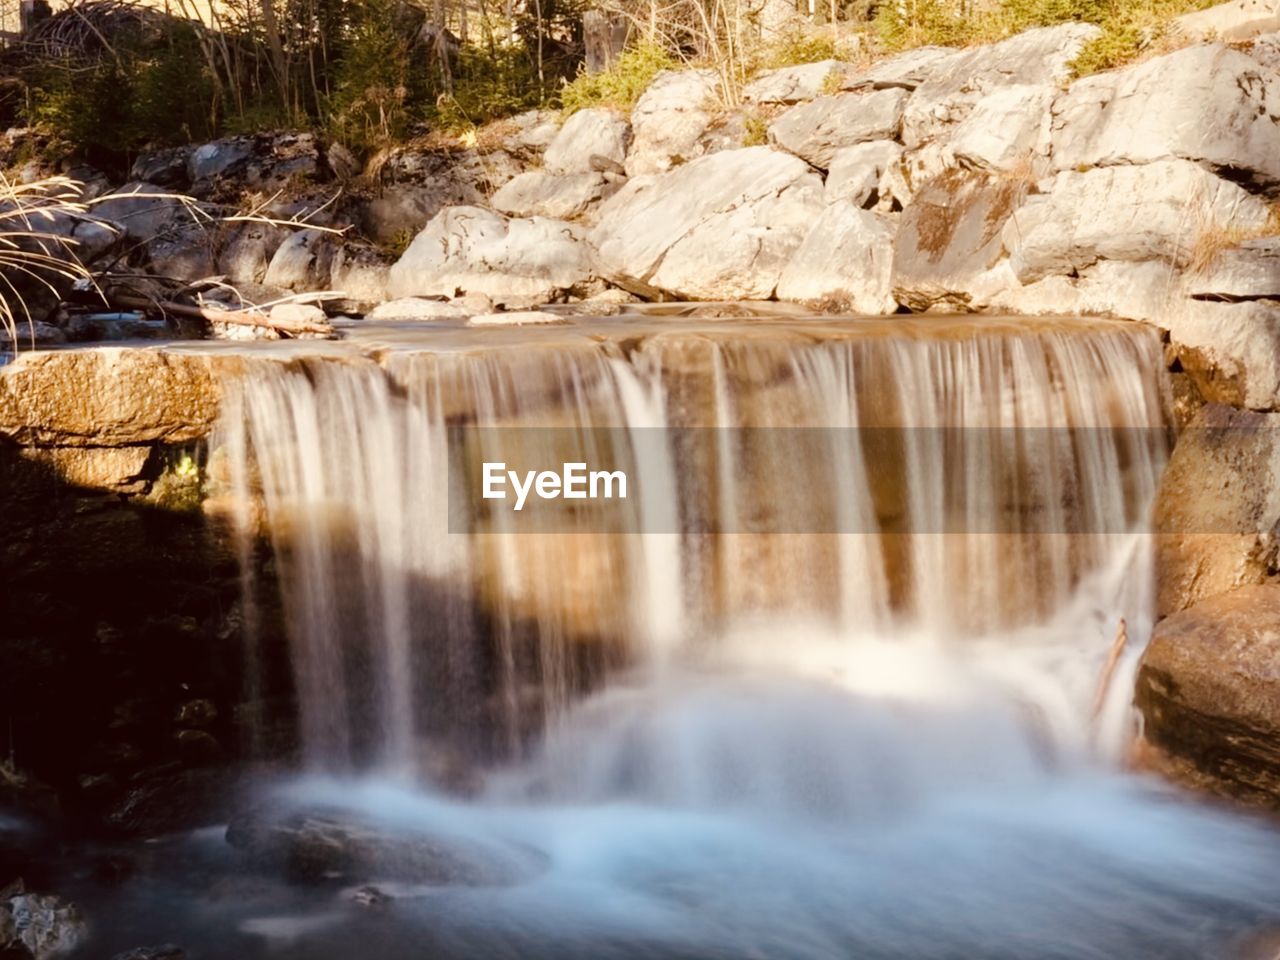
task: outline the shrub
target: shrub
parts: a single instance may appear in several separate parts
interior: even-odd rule
[[[608,70],[593,74],[582,73],[562,90],[560,100],[565,113],[570,114],[589,107],[606,106],[625,111],[629,110],[661,71],[675,67],[679,64],[666,49],[657,43],[646,41],[628,47]]]
[[[487,49],[471,46],[461,48],[457,57],[452,92],[439,95],[433,111],[437,125],[454,132],[462,132],[490,121],[544,105],[546,97],[541,85],[535,59],[521,42],[510,46],[497,46]]]

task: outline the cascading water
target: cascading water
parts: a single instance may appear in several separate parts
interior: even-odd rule
[[[231,390],[222,434],[235,490],[260,493],[288,621],[305,757],[312,776],[292,790],[307,801],[357,806],[404,829],[539,852],[549,866],[537,879],[492,891],[401,891],[448,905],[448,921],[429,909],[443,956],[936,957],[1212,957],[1239,931],[1277,915],[1275,837],[1181,803],[1118,770],[1134,733],[1128,691],[1150,620],[1151,575],[1143,526],[1168,446],[1158,336],[1134,325],[897,320],[693,325],[632,319],[532,332],[370,331],[351,359],[255,364]],[[464,465],[476,458],[545,467],[569,461],[626,463],[634,496],[557,514],[547,526],[500,508],[478,509]],[[480,797],[453,801],[430,786],[430,756],[445,744],[493,767]],[[1132,639],[1104,683],[1104,665],[1123,617]]]

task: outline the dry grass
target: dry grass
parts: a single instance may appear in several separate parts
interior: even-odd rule
[[[1265,237],[1280,236],[1280,203],[1273,203],[1270,208],[1266,222],[1257,227],[1246,227],[1218,222],[1203,222],[1197,225],[1195,237],[1188,259],[1187,268],[1192,273],[1202,272],[1213,267],[1225,251],[1235,249],[1248,241]]]

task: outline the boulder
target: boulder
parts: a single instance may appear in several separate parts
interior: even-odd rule
[[[512,179],[492,197],[490,204],[494,209],[511,216],[522,217],[540,216],[561,219],[571,219],[579,216],[604,197],[610,186],[603,174],[590,172],[557,175],[542,171],[528,171]]]
[[[388,301],[378,305],[365,314],[365,320],[375,322],[416,321],[425,321],[445,319],[466,319],[472,312],[462,305],[427,299],[411,297]]]
[[[1227,42],[1237,42],[1265,33],[1273,33],[1280,29],[1280,6],[1273,0],[1229,0],[1206,9],[1193,11],[1175,18],[1171,29],[1179,35],[1194,41],[1217,40]]]
[[[254,138],[246,136],[225,139],[202,144],[191,151],[187,159],[188,169],[188,179],[193,182],[225,176],[246,167],[255,150]]]
[[[570,322],[564,317],[547,311],[533,310],[522,311],[496,312],[472,316],[467,322],[469,326],[513,326],[563,324]]]
[[[1043,185],[1044,192],[1027,198],[1005,228],[1005,238],[1014,272],[1024,284],[1053,274],[1070,274],[1103,259],[1134,260],[1164,259],[1185,265],[1207,237],[1234,230],[1253,231],[1264,229],[1270,216],[1267,205],[1235,184],[1222,179],[1195,164],[1182,160],[1168,160],[1148,164],[1061,172]]]
[[[858,207],[873,207],[882,199],[881,185],[887,171],[901,161],[903,149],[899,144],[888,140],[876,140],[841,149],[831,159],[825,185],[824,198],[826,203],[831,204],[848,200]]]
[[[219,379],[208,356],[150,349],[105,346],[89,348],[24,353],[0,369],[0,436],[25,444],[80,446],[108,446],[151,443],[156,441],[183,442],[205,437],[216,420],[220,394]]]
[[[173,190],[185,189],[190,184],[188,166],[192,149],[189,145],[144,152],[137,157],[131,167],[129,176],[132,181],[140,181],[158,185]]]
[[[845,76],[841,88],[851,90],[868,90],[898,88],[913,91],[933,75],[945,70],[948,64],[958,61],[967,56],[966,52],[949,47],[935,46],[924,46],[909,50],[890,58],[879,61],[860,71],[852,71]]]
[[[377,173],[380,185],[376,193],[359,204],[354,212],[355,219],[364,235],[381,244],[397,243],[407,234],[415,234],[447,206],[481,204],[486,199],[479,180],[483,170],[475,168],[469,155],[441,151],[423,151],[403,148],[392,151]]]
[[[1280,410],[1280,304],[1267,301],[1249,301],[1229,303],[1184,299],[1159,322],[1168,328],[1171,342],[1181,364],[1206,400],[1257,410]]]
[[[134,181],[95,201],[91,208],[93,215],[117,226],[132,240],[146,240],[176,228],[191,226],[197,222],[194,215],[181,200],[171,196],[171,191],[157,184]]]
[[[830,59],[818,62],[802,64],[766,71],[742,89],[742,99],[748,103],[771,104],[792,104],[813,99],[826,92],[830,92],[832,85],[839,86],[849,69],[849,65],[841,61]]]
[[[898,308],[891,289],[893,250],[893,229],[878,215],[858,208],[848,200],[829,205],[819,217],[781,275],[776,294],[781,299],[821,305],[825,308],[863,314],[891,314]]]
[[[1148,741],[1183,765],[1188,781],[1280,810],[1280,648],[1280,585],[1251,585],[1210,599],[1158,623],[1141,663],[1134,698],[1145,719],[1144,731]]]
[[[1187,274],[1184,281],[1186,295],[1200,299],[1230,301],[1260,299],[1280,299],[1280,237],[1266,237],[1244,241],[1239,246],[1221,250],[1199,269]]]
[[[1013,84],[998,87],[974,103],[967,117],[957,125],[951,135],[949,146],[952,154],[958,162],[969,167],[994,172],[1031,173],[1036,152],[1046,126],[1049,106],[1058,91],[1052,84]]]
[[[1076,315],[1138,320],[1166,326],[1172,308],[1179,296],[1177,272],[1169,263],[1161,261],[1138,262],[1102,260],[1072,276],[1056,275],[1025,285],[1020,284],[1010,267],[1006,283],[993,283],[988,295],[975,299],[972,305],[993,312],[1034,315]]]
[[[231,820],[226,833],[227,842],[264,867],[280,870],[293,882],[362,882],[374,877],[435,886],[505,886],[534,876],[545,868],[545,857],[532,850],[503,843],[483,843],[462,837],[433,836],[410,828],[396,829],[346,811],[331,809],[294,809],[267,807],[241,813]]]
[[[270,262],[263,281],[269,287],[300,292],[316,292],[330,289],[333,261],[338,245],[332,233],[314,229],[303,229],[292,234],[280,244]]]
[[[385,300],[391,263],[381,252],[370,247],[353,243],[343,243],[336,246],[330,266],[329,289],[344,295],[337,306],[344,310],[362,313]]]
[[[482,208],[464,206],[448,208],[437,215],[417,237],[390,271],[388,285],[389,297],[436,296],[452,297],[460,293],[486,294],[496,305],[520,308],[550,301],[588,279],[592,273],[589,254],[578,228],[565,222],[543,218],[510,218]]]
[[[662,71],[637,102],[631,116],[633,139],[625,163],[626,173],[630,176],[659,173],[704,154],[706,150],[700,141],[713,122],[713,104],[719,89],[718,77],[713,70]]]
[[[591,236],[601,274],[621,287],[646,295],[670,294],[686,299],[767,299],[772,296],[781,274],[822,209],[822,180],[801,160],[760,146],[717,153],[688,163],[664,175],[633,179],[600,208],[598,223]]]
[[[894,243],[892,282],[895,299],[915,310],[938,308],[965,310],[980,304],[987,295],[994,271],[1003,254],[1002,230],[1028,189],[1021,182],[955,169],[923,184],[903,211]],[[1013,281],[1011,275],[999,274],[999,287]]]
[[[769,139],[771,143],[800,157],[819,169],[828,169],[836,152],[842,148],[869,141],[896,139],[899,133],[904,105],[908,95],[901,89],[894,88],[866,93],[849,93],[822,97],[794,107],[782,114],[769,128]]]
[[[1054,170],[1072,170],[1085,167],[1151,163],[1175,158],[1192,161],[1237,181],[1268,189],[1280,187],[1280,127],[1274,118],[1280,117],[1280,76],[1240,51],[1219,45],[1200,45],[1156,58],[1126,70],[1089,77],[1076,84],[1054,104],[1052,123],[1052,162]]]
[[[191,193],[196,196],[233,195],[249,188],[278,190],[301,178],[314,177],[322,162],[314,134],[283,132],[232,137],[204,144],[194,149],[188,156],[188,175],[192,184]]]
[[[1280,546],[1276,539],[1280,517],[1280,415],[1249,412],[1211,403],[1201,407],[1181,434],[1160,483],[1154,513],[1156,540],[1157,614],[1164,617],[1241,586],[1262,583],[1277,568]]]
[[[217,272],[225,275],[231,284],[263,284],[272,259],[280,246],[289,235],[286,229],[263,223],[249,222],[240,226],[222,248],[217,258]]]
[[[937,55],[933,64],[926,61],[923,72],[925,78],[914,90],[904,109],[902,136],[905,145],[912,149],[930,140],[948,136],[971,112],[975,104],[1000,87],[1014,85],[1059,85],[1071,75],[1071,64],[1086,43],[1102,31],[1092,24],[1067,23],[1061,25],[1029,30],[994,45],[978,47],[953,56]]]
[[[598,168],[591,164],[594,157],[601,157],[615,165],[624,165],[631,138],[631,127],[626,119],[612,110],[600,108],[579,110],[570,116],[546,149],[543,158],[546,173],[562,175],[591,173]]]
[[[158,275],[189,282],[211,277],[217,273],[213,236],[203,224],[185,223],[170,229],[147,241],[146,250],[152,272]]]

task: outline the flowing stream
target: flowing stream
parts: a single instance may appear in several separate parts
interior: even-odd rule
[[[460,331],[418,326],[364,330],[349,357],[253,364],[229,393],[221,436],[233,490],[263,506],[239,511],[245,543],[259,530],[271,537],[288,625],[306,773],[278,791],[288,802],[349,809],[404,833],[526,854],[536,867],[500,885],[428,887],[392,883],[395,937],[336,907],[245,921],[240,930],[286,956],[345,955],[375,941],[380,956],[803,958],[1226,958],[1280,917],[1280,837],[1258,823],[1201,806],[1125,769],[1136,732],[1131,680],[1151,625],[1152,574],[1145,523],[1170,443],[1159,336],[1134,324],[941,320],[705,322],[629,318],[534,331]],[[626,468],[629,496],[522,514],[474,496],[479,460],[546,468],[574,460]]]

